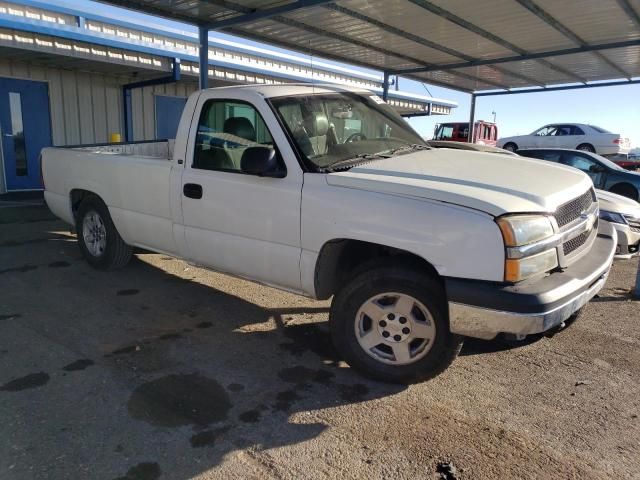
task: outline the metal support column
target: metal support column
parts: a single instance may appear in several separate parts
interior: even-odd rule
[[[386,102],[388,98],[389,84],[389,80],[390,74],[386,71],[384,72],[383,81],[383,94],[382,99]]]
[[[476,98],[476,94],[471,94],[471,100],[470,117],[469,122],[468,137],[467,141],[470,143],[473,143],[474,134],[475,118]]]
[[[208,27],[204,26],[199,26],[199,88],[204,89],[208,88],[208,37],[209,31]]]
[[[635,288],[633,293],[633,297],[638,300],[640,300],[640,263],[639,263],[636,277],[636,281]]]
[[[170,76],[163,77],[152,79],[122,85],[124,116],[124,137],[126,142],[133,141],[133,118],[132,95],[132,90],[136,88],[142,88],[150,86],[172,83],[178,82],[181,78],[180,59],[176,57],[172,62],[172,71]]]

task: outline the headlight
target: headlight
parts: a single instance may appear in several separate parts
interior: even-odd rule
[[[499,218],[497,222],[504,240],[506,260],[505,259],[504,279],[508,282],[517,282],[538,274],[548,272],[558,266],[557,252],[551,243],[555,234],[550,218],[543,215],[513,215]]]
[[[554,233],[552,225],[548,217],[540,215],[514,215],[499,218],[497,222],[504,238],[505,246],[510,247],[515,247],[525,245],[539,241],[552,236]]]
[[[534,275],[552,270],[558,266],[558,260],[555,248],[553,248],[532,256],[516,259],[507,259],[505,263],[505,281],[512,282],[518,282]]]
[[[607,211],[600,210],[599,218],[605,221],[611,222],[612,223],[627,224],[627,222],[623,216],[623,215],[618,213]]]

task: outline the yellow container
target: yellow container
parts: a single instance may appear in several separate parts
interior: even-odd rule
[[[121,135],[120,133],[111,133],[110,136],[110,143],[120,143],[122,142]]]

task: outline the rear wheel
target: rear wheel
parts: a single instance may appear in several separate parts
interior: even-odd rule
[[[79,246],[84,257],[93,267],[103,270],[111,270],[124,267],[129,261],[133,253],[133,249],[123,241],[113,223],[106,205],[97,196],[90,196],[83,200],[78,209],[76,217],[76,228]]]
[[[625,183],[620,183],[611,187],[610,190],[613,193],[624,196],[633,200],[638,201],[638,191],[633,185]]]
[[[462,345],[462,338],[449,332],[446,297],[441,285],[429,275],[404,266],[389,265],[371,268],[356,276],[336,295],[332,303],[330,323],[335,346],[350,365],[370,377],[387,382],[404,383],[433,378],[447,368],[457,356]]]
[[[588,152],[595,153],[595,148],[590,144],[585,143],[583,144],[578,145],[577,150],[584,151]]]
[[[514,143],[513,142],[509,142],[505,144],[503,148],[504,149],[511,152],[515,152],[518,150],[518,146]]]

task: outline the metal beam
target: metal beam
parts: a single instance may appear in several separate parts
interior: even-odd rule
[[[584,46],[557,50],[505,57],[493,59],[477,60],[470,62],[463,62],[448,64],[443,64],[422,68],[399,70],[392,70],[391,74],[408,74],[435,71],[447,71],[453,69],[463,68],[484,65],[490,65],[521,61],[532,60],[551,57],[598,51],[636,46],[640,46],[640,39],[626,41]]]
[[[279,15],[306,8],[314,7],[329,3],[333,0],[298,0],[298,1],[270,8],[262,9],[253,9],[250,13],[246,13],[227,19],[214,22],[208,25],[210,30],[215,30],[227,28],[243,24],[249,22],[271,18]]]
[[[339,5],[330,3],[324,6],[330,10],[335,11],[350,17],[375,26],[384,31],[430,48],[464,60],[472,61],[477,59],[464,53],[442,45],[398,28]],[[525,81],[530,84],[545,86],[537,80],[518,73],[513,72],[497,67],[492,67],[497,71]]]
[[[385,102],[388,100],[389,84],[389,74],[386,70],[383,74],[383,93],[382,98]]]
[[[475,122],[476,99],[477,95],[475,94],[471,94],[471,98],[470,115],[468,132],[467,143],[473,143],[474,136]]]
[[[387,55],[405,60],[420,65],[431,65],[423,61],[404,54],[399,53],[375,46],[369,43],[341,35],[337,33],[329,32],[319,27],[309,25],[299,21],[279,15],[273,15],[271,20],[303,30],[317,35],[351,44]],[[245,6],[226,0],[205,0],[209,3],[217,5],[245,14],[250,14],[253,10]],[[497,88],[506,89],[506,85],[480,78],[460,72],[452,72],[452,74],[475,82],[481,82],[493,86]],[[268,43],[274,43],[274,39],[241,30],[236,30],[237,27],[243,27],[240,25],[227,27],[229,32],[235,32],[240,36],[245,36],[249,35],[255,38],[259,38]],[[298,43],[293,45],[286,42],[280,41],[279,43],[287,48],[300,51],[301,47]],[[320,50],[307,49],[320,55],[328,58],[328,54]],[[333,58],[344,63],[345,58],[335,57]],[[376,68],[372,65],[366,65],[367,68]],[[456,88],[455,86],[447,86],[447,88]],[[464,89],[456,89],[464,91]]]
[[[133,137],[133,123],[132,100],[131,93],[134,88],[143,88],[149,86],[178,82],[181,78],[180,59],[175,57],[172,62],[172,74],[168,76],[131,83],[122,85],[124,121],[124,137],[127,142],[132,141]]]
[[[620,86],[638,84],[640,84],[640,80],[625,80],[623,81],[617,81],[577,85],[573,85],[554,87],[525,89],[493,92],[487,92],[475,93],[476,98],[477,97],[519,94],[530,93],[534,93],[569,90],[603,87]]]
[[[204,89],[208,88],[208,78],[209,52],[208,35],[209,31],[207,27],[201,25],[199,28],[199,88]]]
[[[453,23],[458,26],[478,35],[509,50],[513,51],[522,55],[526,55],[530,53],[526,50],[519,47],[496,35],[426,0],[408,0],[412,3],[424,9]],[[541,63],[549,68],[558,72],[570,78],[573,78],[582,82],[586,82],[586,80],[578,75],[563,68],[541,59]]]
[[[589,45],[584,40],[546,11],[536,4],[531,0],[514,0],[517,2],[547,24],[555,29],[575,43],[583,47]],[[631,79],[630,75],[599,52],[593,51],[594,55],[596,56],[622,75],[624,78]]]
[[[638,14],[628,0],[617,0],[620,7],[626,14],[636,25],[636,27],[640,28],[640,14]]]

